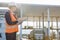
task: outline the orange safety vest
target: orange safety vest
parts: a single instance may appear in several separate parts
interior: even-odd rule
[[[12,25],[7,24],[7,21],[6,24],[6,33],[18,32],[18,24]],[[12,22],[16,21],[16,19],[12,13],[11,11],[10,15]]]

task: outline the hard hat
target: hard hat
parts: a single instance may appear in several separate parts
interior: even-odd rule
[[[17,7],[17,4],[13,2],[12,2],[8,4],[8,7]]]

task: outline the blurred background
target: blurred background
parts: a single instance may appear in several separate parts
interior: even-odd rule
[[[8,0],[5,1],[2,1],[0,2],[0,7],[4,7],[5,8],[8,7],[8,5],[10,2],[15,2],[17,4],[17,9],[15,13],[19,18],[21,18],[21,16],[24,17],[28,18],[25,21],[23,21],[22,26],[21,25],[19,25],[19,32],[17,32],[17,40],[20,40],[20,35],[22,35],[22,40],[59,40],[60,39],[60,3],[58,1],[54,1],[54,0],[53,1],[50,1],[49,2],[47,1],[45,2],[45,1],[40,1],[39,0],[37,1],[35,0],[35,2],[32,1],[32,2],[31,1],[27,1],[27,0],[26,1],[21,1],[21,0],[18,1],[17,0],[14,0],[14,1],[8,1]],[[22,34],[20,34],[20,32],[21,30],[20,30],[20,27],[22,27]],[[53,2],[54,1],[54,3]],[[41,3],[40,3],[41,2]],[[44,3],[43,2],[44,2]],[[21,15],[22,14],[22,15]]]

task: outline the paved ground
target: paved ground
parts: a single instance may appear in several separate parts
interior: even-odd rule
[[[22,40],[29,40],[31,39],[22,38]]]

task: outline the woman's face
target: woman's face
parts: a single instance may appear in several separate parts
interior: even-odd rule
[[[11,7],[11,11],[15,12],[16,11],[16,7]]]

